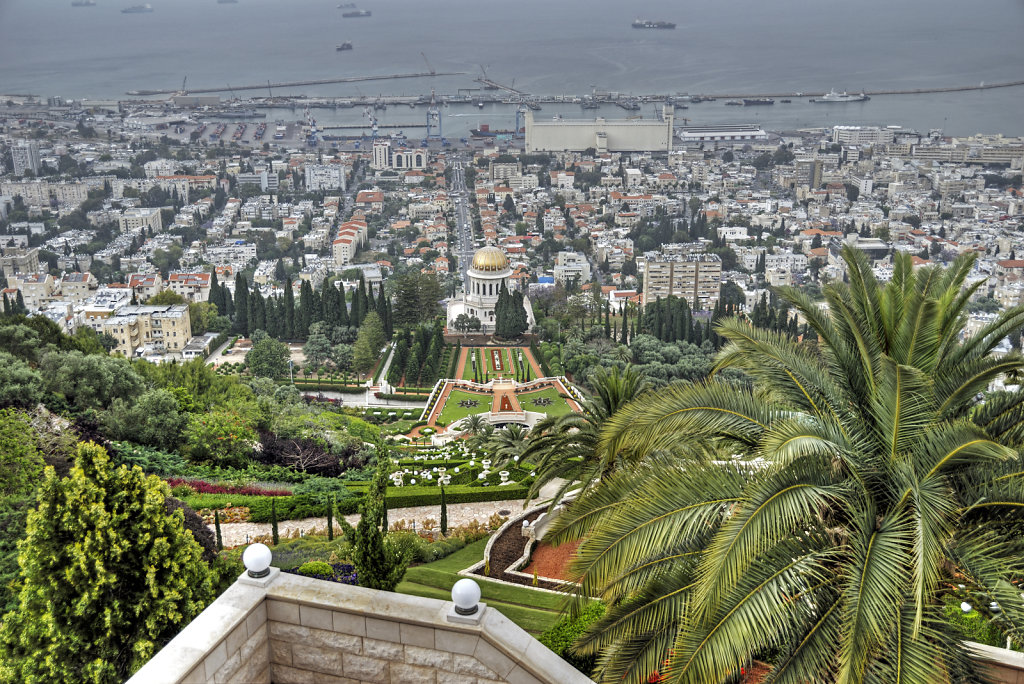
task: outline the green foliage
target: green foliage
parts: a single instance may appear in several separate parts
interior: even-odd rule
[[[0,410],[0,504],[11,499],[21,499],[31,495],[41,478],[44,466],[42,455],[39,449],[35,432],[27,415],[11,409]]]
[[[250,508],[249,521],[267,523],[272,519],[271,510],[272,502],[279,521],[300,519],[323,516],[323,504],[312,498],[304,496],[274,497],[227,494],[194,494],[183,498],[184,502],[195,510],[206,509],[222,509],[230,506]],[[337,515],[348,515],[358,512],[363,496],[354,496],[337,503],[336,509]]]
[[[376,312],[370,312],[363,321],[353,348],[353,368],[360,373],[368,373],[378,361],[382,348],[387,340],[382,323]]]
[[[130,440],[143,445],[165,450],[172,450],[179,444],[187,419],[179,413],[179,399],[173,394],[165,390],[153,389],[146,392],[135,401],[115,399],[108,410],[101,417],[101,423],[108,437],[117,440]]]
[[[140,446],[131,442],[115,441],[110,444],[111,454],[116,462],[130,467],[137,465],[146,473],[165,476],[172,475],[184,475],[188,469],[188,464],[180,454],[162,451],[147,447]]]
[[[446,537],[448,534],[448,515],[445,488],[441,486],[440,505],[440,523],[439,523],[441,535]]]
[[[961,609],[959,599],[955,599],[947,603],[944,608],[945,619],[961,634],[963,639],[1000,648],[1006,648],[1006,637],[1003,632],[984,615],[975,608],[966,614]]]
[[[44,384],[42,375],[30,367],[28,363],[4,351],[0,351],[0,406],[9,406],[29,408],[38,404],[43,397],[43,390]]]
[[[271,508],[271,526],[272,542],[275,546],[280,542],[279,538],[278,521],[276,509],[276,499],[272,497],[270,502]]]
[[[335,572],[329,563],[322,561],[309,561],[302,564],[297,570],[298,574],[309,576],[321,575],[322,576],[331,576]]]
[[[396,539],[384,535],[387,528],[385,502],[382,493],[387,488],[388,460],[386,450],[378,448],[378,463],[370,489],[360,508],[361,517],[356,529],[352,560],[356,569],[360,586],[388,591],[393,591],[404,575],[411,557],[411,549],[398,543]]]
[[[565,615],[552,627],[540,636],[539,641],[579,670],[585,674],[589,674],[593,667],[595,659],[593,656],[578,656],[573,653],[572,646],[586,631],[589,627],[605,614],[605,605],[599,601],[591,601],[578,615]]]
[[[246,355],[245,359],[251,373],[255,376],[260,377],[277,378],[287,375],[290,353],[287,345],[274,339],[268,337],[256,343]]]
[[[51,352],[44,354],[40,363],[40,369],[47,390],[61,396],[76,410],[83,411],[108,407],[117,399],[128,401],[141,394],[145,389],[143,380],[125,359],[100,355],[85,355],[78,351],[65,353]]]
[[[169,489],[156,477],[144,475],[139,469],[113,468],[104,449],[93,444],[80,444],[71,474],[62,480],[49,468],[39,489],[37,509],[29,513],[27,535],[20,558],[22,584],[17,609],[6,616],[0,631],[0,680],[38,683],[44,681],[122,682],[157,650],[203,609],[213,595],[209,570],[201,559],[202,549],[184,528],[182,513],[168,514],[164,501]]]
[[[258,437],[251,421],[235,412],[223,410],[215,410],[207,413],[189,415],[182,452],[191,461],[233,466],[243,465],[251,454]]]
[[[792,288],[775,291],[806,320],[819,339],[813,346],[738,319],[720,318],[714,332],[726,340],[711,380],[672,385],[628,403],[604,421],[595,448],[616,470],[582,493],[553,523],[546,537],[554,543],[580,540],[572,570],[581,578],[578,595],[599,597],[609,608],[575,644],[577,654],[597,656],[595,678],[604,682],[636,682],[654,670],[670,670],[677,684],[724,681],[746,660],[774,651],[772,681],[982,681],[975,656],[945,618],[945,601],[954,582],[1002,607],[998,623],[1018,644],[1024,634],[1024,609],[1016,585],[1024,544],[1024,480],[1020,476],[1024,395],[1021,391],[975,400],[998,378],[1024,372],[1024,357],[1018,352],[992,354],[1006,335],[1024,325],[1024,307],[1011,308],[972,336],[965,334],[966,304],[981,283],[967,284],[976,257],[963,255],[949,268],[914,269],[909,254],[896,254],[891,281],[879,283],[865,254],[843,247],[848,282],[824,287],[825,308]],[[739,387],[720,377],[725,369],[739,369],[757,384]]]
[[[293,488],[293,495],[305,495],[321,504],[327,504],[330,500],[341,501],[352,496],[352,492],[345,485],[343,481],[332,478],[311,478]]]

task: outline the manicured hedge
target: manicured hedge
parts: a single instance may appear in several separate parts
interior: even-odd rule
[[[185,497],[184,502],[194,509],[221,509],[229,506],[250,508],[249,520],[253,522],[271,522],[271,500],[275,501],[276,512],[278,521],[290,520],[326,516],[325,506],[314,497],[302,495],[298,496],[278,497],[211,494],[198,494]],[[361,495],[338,501],[336,507],[337,515],[345,515],[357,513]]]
[[[349,385],[338,382],[328,381],[322,381],[318,384],[316,381],[296,380],[294,383],[295,387],[306,390],[321,390],[342,393],[356,394],[365,392],[366,387],[359,385]],[[290,384],[286,381],[283,381],[278,384]]]
[[[525,499],[529,489],[528,485],[512,484],[514,485],[486,487],[471,487],[467,485],[452,485],[445,488],[446,504]],[[399,508],[430,505],[440,505],[440,488],[436,486],[407,486],[399,488],[388,487],[387,506],[389,510]]]

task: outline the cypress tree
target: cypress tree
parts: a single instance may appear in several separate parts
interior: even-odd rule
[[[313,293],[309,281],[302,281],[300,288],[299,312],[296,318],[296,325],[295,336],[300,339],[307,339],[309,327],[313,319]]]
[[[327,521],[327,525],[328,541],[334,541],[333,516],[335,501],[333,495],[328,499],[326,515]]]
[[[225,310],[225,305],[223,299],[223,293],[219,285],[216,270],[214,269],[211,275],[210,286],[210,291],[208,301],[216,307],[219,314],[224,316]]]
[[[222,284],[221,288],[224,299],[225,309],[224,314],[231,319],[233,319],[235,314],[235,308],[231,292],[229,290],[226,284]]]
[[[442,537],[447,537],[448,533],[448,520],[446,500],[445,488],[441,486],[440,509],[440,529]]]
[[[629,318],[627,309],[623,309],[623,316],[621,334],[620,343],[624,345],[628,344],[628,328]]]
[[[276,499],[271,496],[271,526],[272,542],[275,547],[279,544],[279,538],[278,523],[276,511]]]
[[[295,334],[295,306],[294,295],[292,287],[292,282],[289,277],[286,281],[283,300],[284,312],[283,321],[284,319],[283,336],[286,339],[293,339]]]
[[[344,328],[351,327],[351,322],[346,299],[346,295],[343,288],[338,288],[332,295],[335,302],[334,306],[337,313],[337,325]]]
[[[223,550],[223,546],[222,533],[219,516],[219,510],[215,509],[214,511],[215,517],[215,526],[216,542],[218,551]]]
[[[250,333],[248,314],[249,309],[248,302],[248,286],[246,281],[242,274],[238,273],[235,279],[235,284],[234,307],[236,315],[235,324],[235,330],[242,335],[247,337]]]

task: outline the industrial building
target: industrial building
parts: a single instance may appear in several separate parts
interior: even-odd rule
[[[768,135],[758,124],[716,124],[718,125],[694,126],[684,126],[677,130],[677,137],[682,145],[699,145],[707,143],[742,143],[768,140]]]
[[[594,119],[561,119],[540,122],[534,120],[532,111],[525,112],[525,128],[526,152],[580,152],[592,148],[599,154],[610,152],[671,152],[673,141],[674,109],[665,106],[661,119],[607,120],[601,117]]]

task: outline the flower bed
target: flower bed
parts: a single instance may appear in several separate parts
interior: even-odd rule
[[[192,489],[196,494],[234,494],[248,496],[290,496],[292,492],[288,489],[274,489],[251,485],[239,486],[207,482],[203,480],[189,479],[174,477],[170,477],[165,480],[171,488],[186,486]]]

